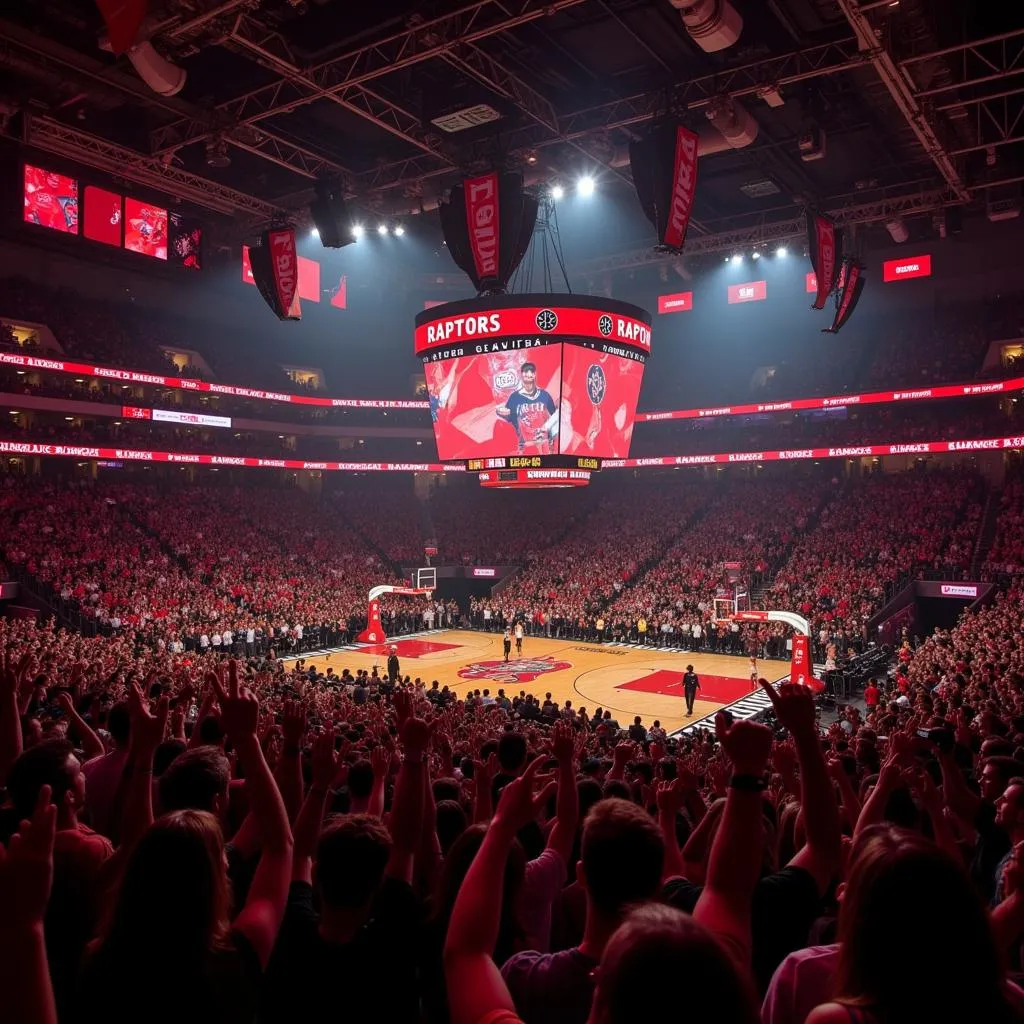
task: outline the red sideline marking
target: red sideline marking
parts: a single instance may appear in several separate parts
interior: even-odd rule
[[[426,655],[456,648],[461,645],[413,639],[398,639],[392,642],[397,649],[399,657],[417,658]],[[384,656],[390,655],[392,643],[386,643],[359,647],[358,653],[372,654]]]
[[[696,699],[718,702],[725,704],[734,702],[751,692],[750,680],[697,673],[700,684]],[[618,686],[615,688],[654,693],[683,698],[682,672],[663,670],[659,670]]]

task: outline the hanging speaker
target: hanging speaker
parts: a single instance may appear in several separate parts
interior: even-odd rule
[[[316,197],[310,205],[310,212],[318,233],[322,245],[327,248],[340,248],[355,241],[352,230],[344,196],[339,185],[331,182],[321,181],[316,184]]]

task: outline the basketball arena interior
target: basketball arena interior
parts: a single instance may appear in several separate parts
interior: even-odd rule
[[[1024,276],[1024,19],[1016,6],[910,0],[385,0],[23,0],[0,11],[0,999],[18,1024],[112,1021],[290,1024],[324,1018],[403,1024],[624,1024],[657,1015],[718,1024],[1024,1022]]]

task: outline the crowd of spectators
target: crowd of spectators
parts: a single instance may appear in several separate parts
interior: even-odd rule
[[[0,495],[3,512],[0,547],[9,563],[30,573],[62,611],[76,613],[92,628],[108,635],[129,636],[136,644],[178,651],[224,650],[241,654],[277,647],[283,652],[333,645],[350,639],[366,625],[367,593],[374,584],[405,582],[362,540],[334,505],[314,506],[302,493],[277,490],[178,487],[168,491],[140,486],[24,485],[11,482]],[[433,607],[427,623],[424,597],[392,595],[384,603],[382,613],[386,631],[393,634],[454,623],[457,614],[451,606]]]
[[[353,1019],[392,1022],[617,1024],[670,1015],[702,1022],[843,1024],[949,1020],[1009,1024],[1024,1020],[1024,994],[1012,983],[1024,927],[1024,787],[1021,782],[1024,594],[1012,591],[910,653],[892,679],[879,680],[866,716],[851,708],[826,731],[818,726],[812,694],[799,686],[767,687],[773,706],[763,725],[719,717],[715,731],[674,739],[640,725],[629,730],[537,707],[524,695],[487,704],[410,679],[317,672],[266,657],[227,663],[200,651],[187,658],[113,639],[89,639],[25,620],[0,621],[0,777],[7,799],[0,820],[8,848],[0,860],[5,1008],[19,1024],[85,1020],[295,1021],[319,1016],[339,998]]]
[[[987,554],[984,568],[989,573],[1019,573],[1024,571],[1024,478],[1018,466],[1017,471],[1006,483],[1001,494],[995,532],[990,549]]]
[[[577,522],[573,531],[529,552],[526,566],[499,594],[471,603],[471,620],[484,628],[502,629],[516,621],[524,622],[527,628],[550,635],[571,635],[594,639],[603,637],[611,624],[603,617],[609,601],[641,572],[662,556],[667,547],[686,527],[690,519],[710,501],[714,489],[706,484],[666,482],[662,479],[633,478],[628,487],[606,487],[593,510]]]
[[[967,471],[955,470],[923,473],[877,474],[843,488],[823,509],[814,528],[797,538],[791,554],[776,576],[770,592],[773,606],[797,610],[811,621],[816,633],[823,627],[840,634],[840,652],[864,642],[866,623],[887,597],[887,589],[914,569],[946,569],[957,579],[969,567],[983,506],[983,485],[977,476]]]
[[[693,527],[684,531],[649,570],[612,600],[606,616],[613,630],[647,643],[740,653],[750,637],[736,624],[717,626],[714,600],[721,593],[731,599],[734,593],[729,571],[746,586],[758,586],[784,554],[824,499],[827,477],[794,474],[791,479],[738,481],[716,488],[716,498]],[[784,652],[776,648],[783,631],[767,625],[756,631],[756,654],[775,656]]]

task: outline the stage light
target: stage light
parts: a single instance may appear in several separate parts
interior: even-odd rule
[[[737,253],[732,256],[731,261],[735,264],[739,264],[743,262],[743,256],[741,253]]]
[[[399,237],[403,236],[405,232],[404,225],[399,224],[394,227],[394,234]]]
[[[557,184],[551,187],[550,194],[551,198],[556,201],[561,200],[564,196],[564,189],[561,185]]]
[[[384,236],[388,234],[388,226],[384,223],[380,223],[377,228],[378,235]]]
[[[314,226],[310,232],[310,237],[315,239],[319,239],[320,235],[319,234],[319,230]]]
[[[760,252],[755,250],[752,254],[752,259],[756,260],[760,259]]]
[[[358,239],[363,237],[365,228],[360,224],[354,224],[352,228],[352,234],[354,238]]]
[[[584,176],[579,179],[577,183],[577,194],[583,197],[589,197],[594,193],[595,187],[595,182],[593,178],[589,176]]]
[[[776,249],[776,256],[783,258],[787,256],[787,250],[785,246],[781,246]]]
[[[724,258],[724,262],[727,264],[731,262],[731,257],[727,254]]]

